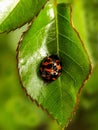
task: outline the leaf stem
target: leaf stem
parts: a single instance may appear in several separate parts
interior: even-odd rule
[[[54,0],[54,4],[57,5],[57,0]]]

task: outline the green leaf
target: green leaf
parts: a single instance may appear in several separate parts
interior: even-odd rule
[[[81,86],[83,86],[84,82],[88,77],[89,74],[91,70],[91,67],[89,59],[83,44],[81,42],[79,35],[76,31],[72,26],[71,20],[71,9],[70,5],[65,4],[65,3],[57,5],[49,2],[45,7],[40,13],[33,23],[31,27],[24,35],[21,40],[17,50],[18,52],[17,56],[19,73],[22,85],[26,90],[27,94],[34,100],[43,108],[48,111],[49,114],[63,127],[65,127],[69,121],[72,116],[73,111],[75,111],[75,107],[77,103],[77,98],[80,91]],[[59,56],[62,62],[62,73],[60,77],[56,80],[52,82],[47,84],[42,80],[40,75],[39,72],[39,68],[40,64],[44,57],[51,54],[55,54]]]
[[[43,7],[47,0],[0,0],[0,33],[7,32],[8,32],[17,28],[20,27],[26,23],[31,21],[34,16],[37,15],[37,14],[41,9]]]

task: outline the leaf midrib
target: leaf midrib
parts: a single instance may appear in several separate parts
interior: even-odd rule
[[[56,31],[57,45],[57,54],[59,57],[59,36],[58,38],[59,33],[58,20],[58,14],[57,5],[54,6],[55,12],[54,10],[55,13],[55,17],[56,27]],[[64,112],[63,111],[63,107],[64,107],[62,102],[63,100],[62,87],[61,81],[61,77],[58,78],[60,92],[61,106],[61,117],[63,121],[63,116]]]

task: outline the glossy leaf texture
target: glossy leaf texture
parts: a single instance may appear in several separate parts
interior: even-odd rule
[[[79,35],[72,26],[71,19],[71,6],[64,3],[60,4],[54,4],[50,2],[49,1],[32,24],[29,30],[22,37],[18,47],[17,52],[18,67],[20,79],[23,86],[26,90],[27,94],[34,100],[55,119],[56,119],[59,124],[63,127],[65,127],[68,123],[71,118],[76,106],[77,102],[78,95],[82,86],[87,79],[91,70],[91,67],[89,59],[83,44],[81,42]],[[58,55],[62,62],[62,73],[60,77],[54,81],[50,83],[45,83],[42,79],[39,73],[39,67],[41,62],[44,58],[45,57],[53,54]]]
[[[11,31],[19,27],[20,27],[26,23],[31,21],[34,16],[38,14],[42,7],[44,6],[47,1],[48,0],[0,0],[0,33],[7,32]]]

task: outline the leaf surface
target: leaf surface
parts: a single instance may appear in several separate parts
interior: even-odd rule
[[[47,110],[50,115],[63,127],[65,127],[69,121],[72,115],[72,112],[76,109],[74,109],[77,103],[77,97],[80,91],[81,86],[83,86],[85,80],[87,79],[91,69],[90,61],[82,43],[81,42],[79,35],[72,26],[71,19],[71,6],[64,3],[60,4],[57,5],[50,2],[48,2],[44,9],[43,9],[33,23],[30,29],[25,33],[23,38],[19,45],[17,50],[18,52],[17,58],[18,60],[18,65],[19,73],[22,84],[26,90],[28,95],[46,110]],[[44,57],[45,57],[52,54],[54,54],[58,55],[62,62],[62,73],[60,77],[56,80],[50,83],[46,84],[42,79],[39,73],[39,68],[40,64]]]
[[[0,0],[0,33],[7,32],[8,32],[17,28],[20,27],[26,23],[31,21],[34,16],[38,13],[47,1],[48,0]]]

